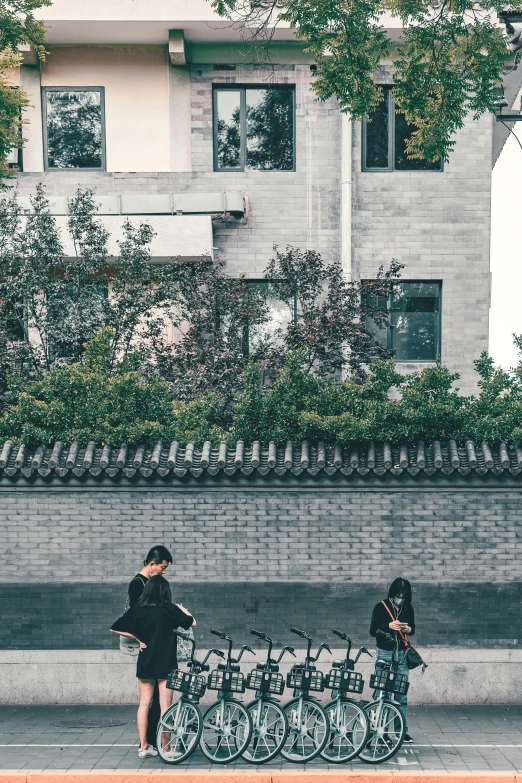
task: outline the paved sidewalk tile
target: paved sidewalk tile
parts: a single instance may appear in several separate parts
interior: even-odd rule
[[[213,767],[198,749],[186,763],[176,767],[166,767],[159,757],[142,760],[137,756],[136,706],[40,706],[0,707],[0,770],[12,772],[47,771],[132,771],[176,769],[190,771],[209,770]],[[409,712],[409,730],[415,741],[413,745],[405,745],[393,760],[380,766],[367,765],[360,761],[344,765],[332,765],[318,758],[305,766],[308,771],[331,771],[353,770],[362,771],[395,770],[407,772],[522,772],[522,706],[496,706],[432,706],[411,708]],[[270,771],[306,769],[299,765],[289,764],[279,757],[261,768]],[[256,768],[240,759],[232,765],[213,768],[251,771]],[[103,721],[111,724],[103,728]]]

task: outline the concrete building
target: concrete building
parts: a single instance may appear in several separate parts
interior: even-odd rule
[[[285,26],[277,30],[266,62],[265,52],[254,54],[241,39],[241,30],[215,15],[208,0],[92,0],[57,0],[43,12],[48,29],[48,58],[39,65],[27,51],[19,81],[31,97],[19,192],[27,196],[41,179],[45,183],[57,214],[66,212],[66,199],[79,185],[92,187],[100,197],[100,209],[112,230],[120,223],[119,214],[146,216],[157,232],[154,256],[196,258],[208,251],[225,260],[228,273],[260,278],[276,244],[314,249],[330,260],[340,260],[347,275],[369,279],[394,257],[405,264],[403,293],[392,305],[391,317],[397,328],[379,336],[396,349],[400,368],[412,370],[440,358],[452,371],[459,370],[463,394],[475,389],[473,362],[488,345],[490,198],[493,122],[490,116],[465,124],[448,163],[422,171],[403,156],[404,138],[408,131],[399,115],[395,115],[389,94],[367,132],[341,114],[334,100],[318,102],[311,91],[313,63]],[[391,76],[384,63],[377,78],[389,85]]]

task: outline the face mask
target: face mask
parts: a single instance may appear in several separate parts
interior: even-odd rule
[[[392,600],[394,604],[398,607],[402,606],[404,602],[404,598],[393,597]]]

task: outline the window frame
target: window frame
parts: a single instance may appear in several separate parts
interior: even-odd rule
[[[410,279],[404,280],[400,279],[399,284],[427,284],[438,285],[439,289],[439,307],[437,323],[437,334],[436,359],[400,359],[393,357],[396,364],[418,364],[429,365],[437,363],[441,359],[442,351],[442,309],[443,281],[440,279]],[[395,327],[392,326],[391,319],[392,307],[391,309],[392,295],[388,299],[387,309],[388,313],[388,322],[386,328],[386,347],[388,350],[395,351],[393,343],[393,334]]]
[[[290,173],[296,171],[296,86],[292,84],[277,84],[263,85],[258,83],[252,84],[212,84],[212,110],[213,114],[212,123],[213,163],[214,172],[225,173],[249,172],[254,171],[268,174],[276,172],[281,173]],[[290,91],[292,95],[292,111],[293,133],[292,137],[293,153],[293,166],[288,169],[254,169],[246,168],[247,137],[246,110],[246,91],[251,89],[262,90],[278,89]],[[218,120],[217,101],[217,94],[221,91],[240,91],[240,166],[234,168],[226,167],[219,167],[218,163],[217,124]]]
[[[94,172],[107,171],[106,150],[106,125],[105,102],[105,88],[101,86],[46,86],[41,88],[43,139],[44,171],[77,171]],[[53,167],[48,165],[48,139],[47,116],[47,105],[46,96],[48,92],[100,92],[101,121],[102,131],[101,135],[102,159],[102,166],[94,168],[90,167],[66,168]]]
[[[438,174],[444,172],[444,162],[442,157],[440,163],[440,169],[395,169],[395,104],[391,85],[379,85],[383,90],[388,102],[388,157],[389,165],[386,167],[368,167],[366,163],[367,153],[367,120],[363,119],[362,126],[361,149],[361,170],[364,172],[374,173],[390,172],[416,174]]]

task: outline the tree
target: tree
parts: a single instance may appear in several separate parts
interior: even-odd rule
[[[218,14],[240,23],[246,38],[254,42],[269,41],[278,22],[287,22],[315,59],[317,70],[313,88],[320,99],[337,98],[342,112],[350,112],[354,120],[361,120],[378,106],[382,91],[375,82],[375,69],[388,55],[393,58],[394,80],[394,98],[398,109],[415,128],[406,145],[407,155],[413,159],[446,160],[454,144],[454,132],[462,127],[469,113],[476,119],[487,112],[494,112],[498,104],[498,90],[509,55],[505,37],[497,22],[497,14],[507,6],[500,0],[444,0],[438,5],[419,0],[284,0],[209,0]],[[404,31],[399,41],[389,41],[380,19],[386,12],[399,20]],[[519,0],[508,6],[514,11],[522,11]]]
[[[326,376],[340,372],[345,368],[354,380],[362,380],[365,376],[364,366],[376,359],[390,357],[390,352],[375,341],[368,328],[370,319],[378,326],[384,326],[388,321],[387,301],[398,282],[402,266],[394,259],[386,271],[381,266],[374,280],[346,281],[339,263],[326,264],[319,253],[287,247],[285,252],[276,251],[264,274],[270,282],[273,293],[286,302],[289,308],[296,308],[296,318],[289,325],[283,337],[284,345],[287,355],[301,351],[307,371]]]
[[[45,53],[44,45],[45,33],[45,26],[34,18],[34,10],[51,5],[52,0],[1,0],[0,5],[0,188],[6,187],[1,184],[1,180],[12,175],[7,166],[6,160],[11,150],[19,148],[23,142],[23,127],[22,112],[29,102],[27,97],[22,90],[14,86],[10,78],[10,73],[21,65],[21,56],[17,48],[25,43],[34,47],[39,57],[44,59]]]
[[[133,351],[147,346],[165,332],[162,308],[172,307],[177,272],[173,264],[152,265],[149,250],[153,232],[146,223],[135,228],[127,219],[124,224],[119,257],[110,259],[107,245],[109,236],[96,214],[97,210],[92,191],[79,189],[69,203],[67,228],[74,244],[74,255],[67,258],[55,218],[51,214],[42,184],[31,199],[32,209],[29,217],[22,216],[17,196],[0,200],[0,364],[26,378],[43,376],[54,366],[76,362],[81,359],[85,343],[106,327],[111,328],[109,361],[112,365]]]

